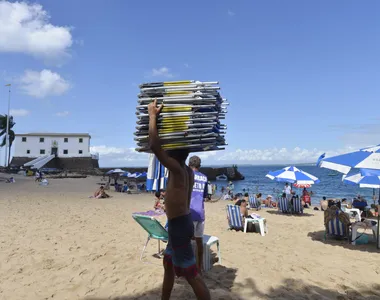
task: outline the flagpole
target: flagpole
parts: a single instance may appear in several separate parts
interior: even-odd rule
[[[9,87],[8,98],[8,108],[6,128],[6,144],[5,157],[4,166],[7,167],[8,165],[8,161],[9,143],[9,122],[10,106],[11,88],[11,84],[9,84],[5,85]]]

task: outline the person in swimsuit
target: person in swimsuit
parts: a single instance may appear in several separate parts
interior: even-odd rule
[[[194,235],[194,226],[190,212],[190,202],[194,179],[193,171],[186,164],[186,160],[190,151],[184,150],[174,150],[166,151],[162,148],[157,129],[157,118],[164,105],[157,107],[157,101],[155,100],[148,105],[149,119],[149,146],[158,159],[169,171],[169,176],[166,189],[165,202],[166,213],[168,220],[168,234],[169,238],[163,261],[164,267],[164,276],[162,292],[162,300],[170,299],[171,292],[174,284],[175,275],[184,277],[191,286],[197,298],[201,300],[206,300],[210,299],[210,293],[199,273],[197,269],[195,256],[192,248],[191,241]]]

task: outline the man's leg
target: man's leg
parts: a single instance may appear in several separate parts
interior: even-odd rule
[[[164,275],[162,291],[162,300],[166,300],[170,299],[171,294],[173,287],[175,278],[175,274],[174,269],[172,258],[173,253],[172,248],[170,241],[169,241],[166,249],[164,255],[163,263],[164,267]]]
[[[169,300],[170,298],[174,283],[175,277],[174,269],[173,264],[169,262],[169,263],[165,261],[165,257],[164,259],[164,277],[162,291],[162,295],[161,299],[164,300]]]
[[[188,282],[191,286],[198,300],[207,300],[211,299],[209,290],[208,289],[200,275],[198,273],[198,275],[192,278],[188,277],[189,278],[186,278]]]

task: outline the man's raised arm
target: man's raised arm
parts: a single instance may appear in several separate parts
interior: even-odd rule
[[[174,159],[169,156],[162,148],[160,139],[158,135],[157,124],[157,118],[163,107],[163,103],[157,108],[157,101],[155,100],[148,105],[149,119],[149,146],[158,159],[170,172],[177,173],[181,172],[181,167],[179,163]]]

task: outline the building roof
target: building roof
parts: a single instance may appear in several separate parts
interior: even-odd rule
[[[50,137],[87,137],[91,138],[90,134],[88,133],[24,133],[22,134],[18,133],[14,135],[17,136],[24,136],[22,137],[28,136],[32,136],[45,137],[49,136]]]

